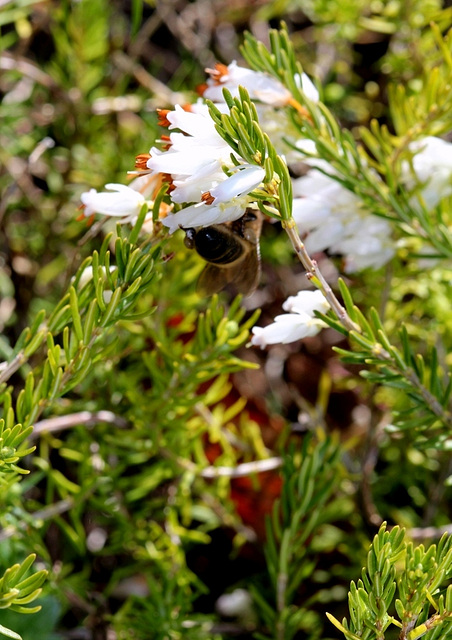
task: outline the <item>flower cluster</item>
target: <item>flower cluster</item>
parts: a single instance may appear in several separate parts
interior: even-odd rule
[[[250,164],[234,152],[219,134],[206,104],[198,100],[195,104],[159,111],[160,122],[169,132],[161,138],[161,144],[138,156],[134,179],[129,186],[107,183],[105,193],[93,189],[81,195],[85,216],[97,213],[116,217],[122,222],[133,222],[144,206],[148,207],[149,220],[152,203],[163,182],[167,183],[170,204],[161,204],[161,222],[172,233],[180,228],[205,227],[214,224],[232,222],[242,217],[248,207],[256,206],[256,198],[263,198],[268,191],[270,203],[274,186],[264,183],[266,174],[262,165]],[[390,260],[396,251],[389,221],[374,215],[363,204],[362,200],[338,180],[333,167],[315,156],[315,146],[313,142],[300,138],[286,107],[294,108],[302,117],[307,113],[281,82],[265,73],[245,69],[234,62],[227,66],[218,64],[212,69],[202,96],[214,102],[221,112],[229,112],[223,92],[226,88],[233,97],[239,95],[239,86],[245,87],[256,105],[260,124],[287,163],[301,160],[310,167],[306,175],[293,179],[293,216],[309,253],[327,252],[343,257],[345,274],[368,268],[377,269]],[[452,144],[432,136],[411,143],[409,150],[413,155],[411,161],[402,163],[401,181],[411,196],[413,207],[419,206],[419,200],[427,207],[435,207],[442,197],[452,194]],[[325,311],[328,305],[322,294],[318,291],[301,293],[285,302],[284,309],[289,313],[277,317],[271,326],[254,329],[252,343],[261,346],[278,342],[289,342],[317,333],[323,325],[314,315],[314,310]],[[293,79],[310,103],[319,101],[317,89],[304,73]]]
[[[332,166],[321,160],[308,158],[306,163],[314,165],[306,175],[293,181],[293,189],[295,197],[293,203],[293,216],[300,233],[305,237],[305,245],[309,254],[328,250],[331,254],[344,256],[344,273],[352,273],[368,268],[378,269],[389,261],[394,255],[396,246],[392,236],[392,228],[389,222],[372,214],[363,204],[361,199],[334,178],[335,172]],[[416,141],[409,146],[409,151],[414,154],[411,163],[406,162],[402,163],[401,181],[409,192],[413,190],[423,201],[428,208],[434,208],[442,198],[452,194],[452,144],[436,137],[427,137]],[[418,205],[417,196],[413,195],[411,202],[415,209]],[[301,152],[308,146],[301,140],[299,145]]]
[[[204,226],[236,220],[244,214],[246,207],[254,200],[248,194],[260,185],[266,173],[261,167],[247,164],[242,158],[231,159],[231,149],[217,132],[206,106],[198,103],[189,112],[177,105],[174,111],[164,113],[170,129],[178,129],[169,135],[166,150],[162,151],[153,146],[145,166],[153,174],[167,173],[171,181],[171,199],[175,204],[196,203],[162,220],[163,224],[168,227],[171,233],[179,228]]]
[[[169,192],[172,203],[179,206],[187,205],[181,210],[161,220],[171,233],[179,228],[208,226],[216,223],[231,222],[241,217],[248,206],[254,202],[252,191],[261,185],[265,174],[262,167],[246,163],[243,158],[231,156],[231,149],[218,133],[206,105],[199,101],[194,104],[182,107],[178,104],[172,111],[160,110],[160,123],[170,131],[169,135],[162,137],[163,148],[153,146],[148,154],[141,154],[137,159],[137,175],[163,176],[169,183]],[[234,96],[238,95],[239,86],[245,86],[252,99],[258,102],[258,111],[261,125],[280,149],[290,153],[290,147],[282,140],[290,134],[290,122],[283,107],[289,105],[299,107],[283,84],[267,74],[246,69],[233,62],[229,66],[219,65],[212,71],[204,91],[204,97],[215,102],[218,108],[224,112],[228,111],[223,94],[225,88]],[[129,188],[118,185],[107,185],[107,189],[115,189],[113,194],[90,192],[82,194],[82,202],[86,206],[85,215],[95,212],[123,217],[124,221],[129,221],[143,202],[132,183]],[[318,93],[310,79],[303,73],[296,81],[309,99],[318,101]]]
[[[311,169],[306,176],[294,180],[294,189],[293,216],[301,234],[307,235],[305,242],[308,253],[314,253],[327,250],[331,253],[344,256],[344,272],[350,273],[369,267],[376,269],[385,264],[394,254],[394,245],[391,226],[386,220],[376,217],[363,207],[359,198],[333,178],[316,169]]]
[[[251,343],[262,348],[272,344],[280,343],[285,344],[297,341],[303,338],[313,336],[326,326],[324,322],[314,315],[315,311],[326,313],[329,308],[329,304],[321,291],[301,291],[295,296],[289,297],[283,305],[283,309],[289,313],[276,316],[273,323],[264,327],[253,327]]]

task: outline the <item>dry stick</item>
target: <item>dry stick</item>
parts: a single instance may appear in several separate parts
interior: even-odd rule
[[[201,470],[200,475],[204,478],[211,478],[226,477],[235,478],[248,476],[255,473],[259,473],[280,468],[283,462],[282,458],[278,456],[245,463],[239,463],[236,467],[216,466],[210,466]]]
[[[438,539],[442,537],[445,533],[452,535],[452,523],[438,527],[431,526],[423,527],[415,527],[407,530],[407,535],[414,541],[423,541],[431,539]]]
[[[99,423],[109,423],[121,428],[126,428],[128,424],[126,420],[110,411],[102,410],[96,412],[84,411],[42,420],[35,424],[30,439],[39,437],[44,433],[55,433],[81,425],[92,427]],[[250,475],[280,468],[283,462],[281,457],[277,456],[239,464],[235,467],[221,466],[209,466],[200,470],[193,464],[188,461],[176,458],[177,463],[181,466],[195,472],[205,478],[211,479],[221,477],[228,477],[232,478],[249,476]],[[160,452],[166,457],[174,459],[165,449]]]
[[[7,381],[14,373],[20,369],[23,364],[27,361],[27,357],[23,350],[17,354],[11,362],[4,362],[0,363],[0,384]]]
[[[120,428],[126,428],[128,424],[126,420],[110,411],[105,410],[101,410],[96,412],[84,411],[79,412],[42,420],[35,423],[33,432],[29,439],[37,438],[44,433],[53,433],[62,431],[80,425],[91,427],[99,423],[106,423],[113,424]]]

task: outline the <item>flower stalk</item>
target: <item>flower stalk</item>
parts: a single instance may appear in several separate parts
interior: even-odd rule
[[[308,279],[314,282],[321,290],[339,321],[347,331],[354,331],[361,334],[361,327],[352,321],[346,310],[340,303],[330,286],[319,269],[316,261],[312,260],[299,236],[295,222],[292,217],[292,219],[282,221],[282,225],[290,240],[296,255],[306,270]]]

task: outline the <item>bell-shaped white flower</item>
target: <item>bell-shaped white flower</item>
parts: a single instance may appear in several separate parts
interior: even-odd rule
[[[234,168],[230,157],[231,149],[216,131],[214,123],[206,106],[196,104],[194,111],[186,111],[177,104],[174,111],[166,113],[166,119],[170,123],[169,128],[177,128],[182,132],[172,132],[169,137],[169,147],[165,152],[153,146],[150,152],[151,156],[146,164],[151,173],[162,173],[171,175],[173,189],[171,193],[172,201],[180,204],[200,201],[202,195],[227,177],[221,167]]]
[[[307,290],[299,291],[296,296],[290,296],[283,304],[283,309],[288,312],[295,313],[305,313],[314,317],[314,311],[318,311],[322,313],[326,313],[329,310],[330,306],[323,294],[320,290],[311,291]]]
[[[258,187],[262,182],[265,176],[265,170],[258,166],[250,165],[244,168],[239,168],[226,179],[210,190],[210,194],[214,198],[215,202],[226,202],[244,194],[252,191]]]
[[[170,214],[161,221],[164,226],[168,227],[169,233],[173,233],[180,228],[184,229],[210,226],[214,224],[229,222],[239,219],[244,214],[250,200],[243,199],[241,202],[238,198],[235,202],[225,204],[221,203],[213,205],[208,205],[204,203],[200,203],[188,207],[175,214]]]
[[[138,215],[145,201],[145,197],[138,191],[130,187],[120,184],[110,183],[104,186],[110,192],[98,192],[94,189],[81,194],[81,200],[85,208],[84,211],[85,216],[89,216],[94,213],[98,213],[103,215],[132,219]]]
[[[261,167],[249,166],[237,171],[214,187],[208,193],[210,204],[203,202],[188,207],[175,214],[169,215],[162,220],[163,225],[167,226],[172,234],[177,228],[202,227],[236,220],[242,216],[252,200],[248,194],[260,185],[265,176],[265,172]]]
[[[293,185],[295,197],[293,203],[293,215],[300,232],[307,236],[304,241],[308,252],[313,253],[327,250],[334,254],[343,255],[345,260],[344,271],[349,273],[369,267],[376,269],[385,264],[394,254],[394,244],[391,237],[391,227],[388,221],[373,215],[364,208],[360,199],[333,178],[314,168],[309,171],[304,177],[294,180]],[[332,174],[334,169],[323,161],[316,165]]]
[[[329,304],[321,291],[301,291],[295,296],[289,297],[283,305],[284,309],[290,312],[275,317],[274,322],[264,327],[252,327],[252,333],[251,344],[264,348],[271,344],[285,344],[316,335],[320,330],[326,326],[324,322],[314,316],[315,310],[325,314],[329,308]]]
[[[218,103],[224,102],[223,89],[227,89],[235,97],[239,95],[239,86],[245,87],[252,100],[257,100],[263,103],[277,107],[285,106],[291,102],[292,95],[288,89],[278,80],[266,73],[243,68],[234,61],[227,66],[218,63],[214,70],[206,70],[212,74],[207,83],[207,88],[204,92],[204,97]],[[301,78],[297,75],[296,81],[309,99],[317,101],[319,97],[314,85],[306,75],[302,74]]]

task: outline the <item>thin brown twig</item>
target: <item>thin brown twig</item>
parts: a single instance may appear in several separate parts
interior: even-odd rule
[[[227,477],[232,478],[245,477],[250,475],[280,468],[283,462],[282,458],[278,456],[273,457],[240,464],[234,467],[218,466],[208,466],[200,471],[200,475],[205,478],[210,478]]]
[[[34,429],[31,435],[31,439],[40,437],[44,433],[55,433],[81,425],[85,426],[89,428],[101,423],[105,423],[112,424],[122,429],[129,425],[126,420],[110,411],[105,410],[101,410],[96,412],[84,411],[46,419],[41,420],[34,425]]]
[[[0,384],[7,381],[22,365],[26,363],[27,358],[24,351],[20,351],[14,358],[11,362],[4,362],[0,363]]]
[[[437,527],[432,526],[424,527],[415,527],[411,529],[407,530],[407,535],[414,541],[419,541],[433,539],[438,539],[442,537],[445,533],[452,535],[452,523]]]
[[[49,89],[53,89],[57,88],[57,85],[52,77],[27,59],[7,52],[2,52],[0,56],[0,69],[5,70],[13,70],[22,74],[35,82],[44,86]]]

